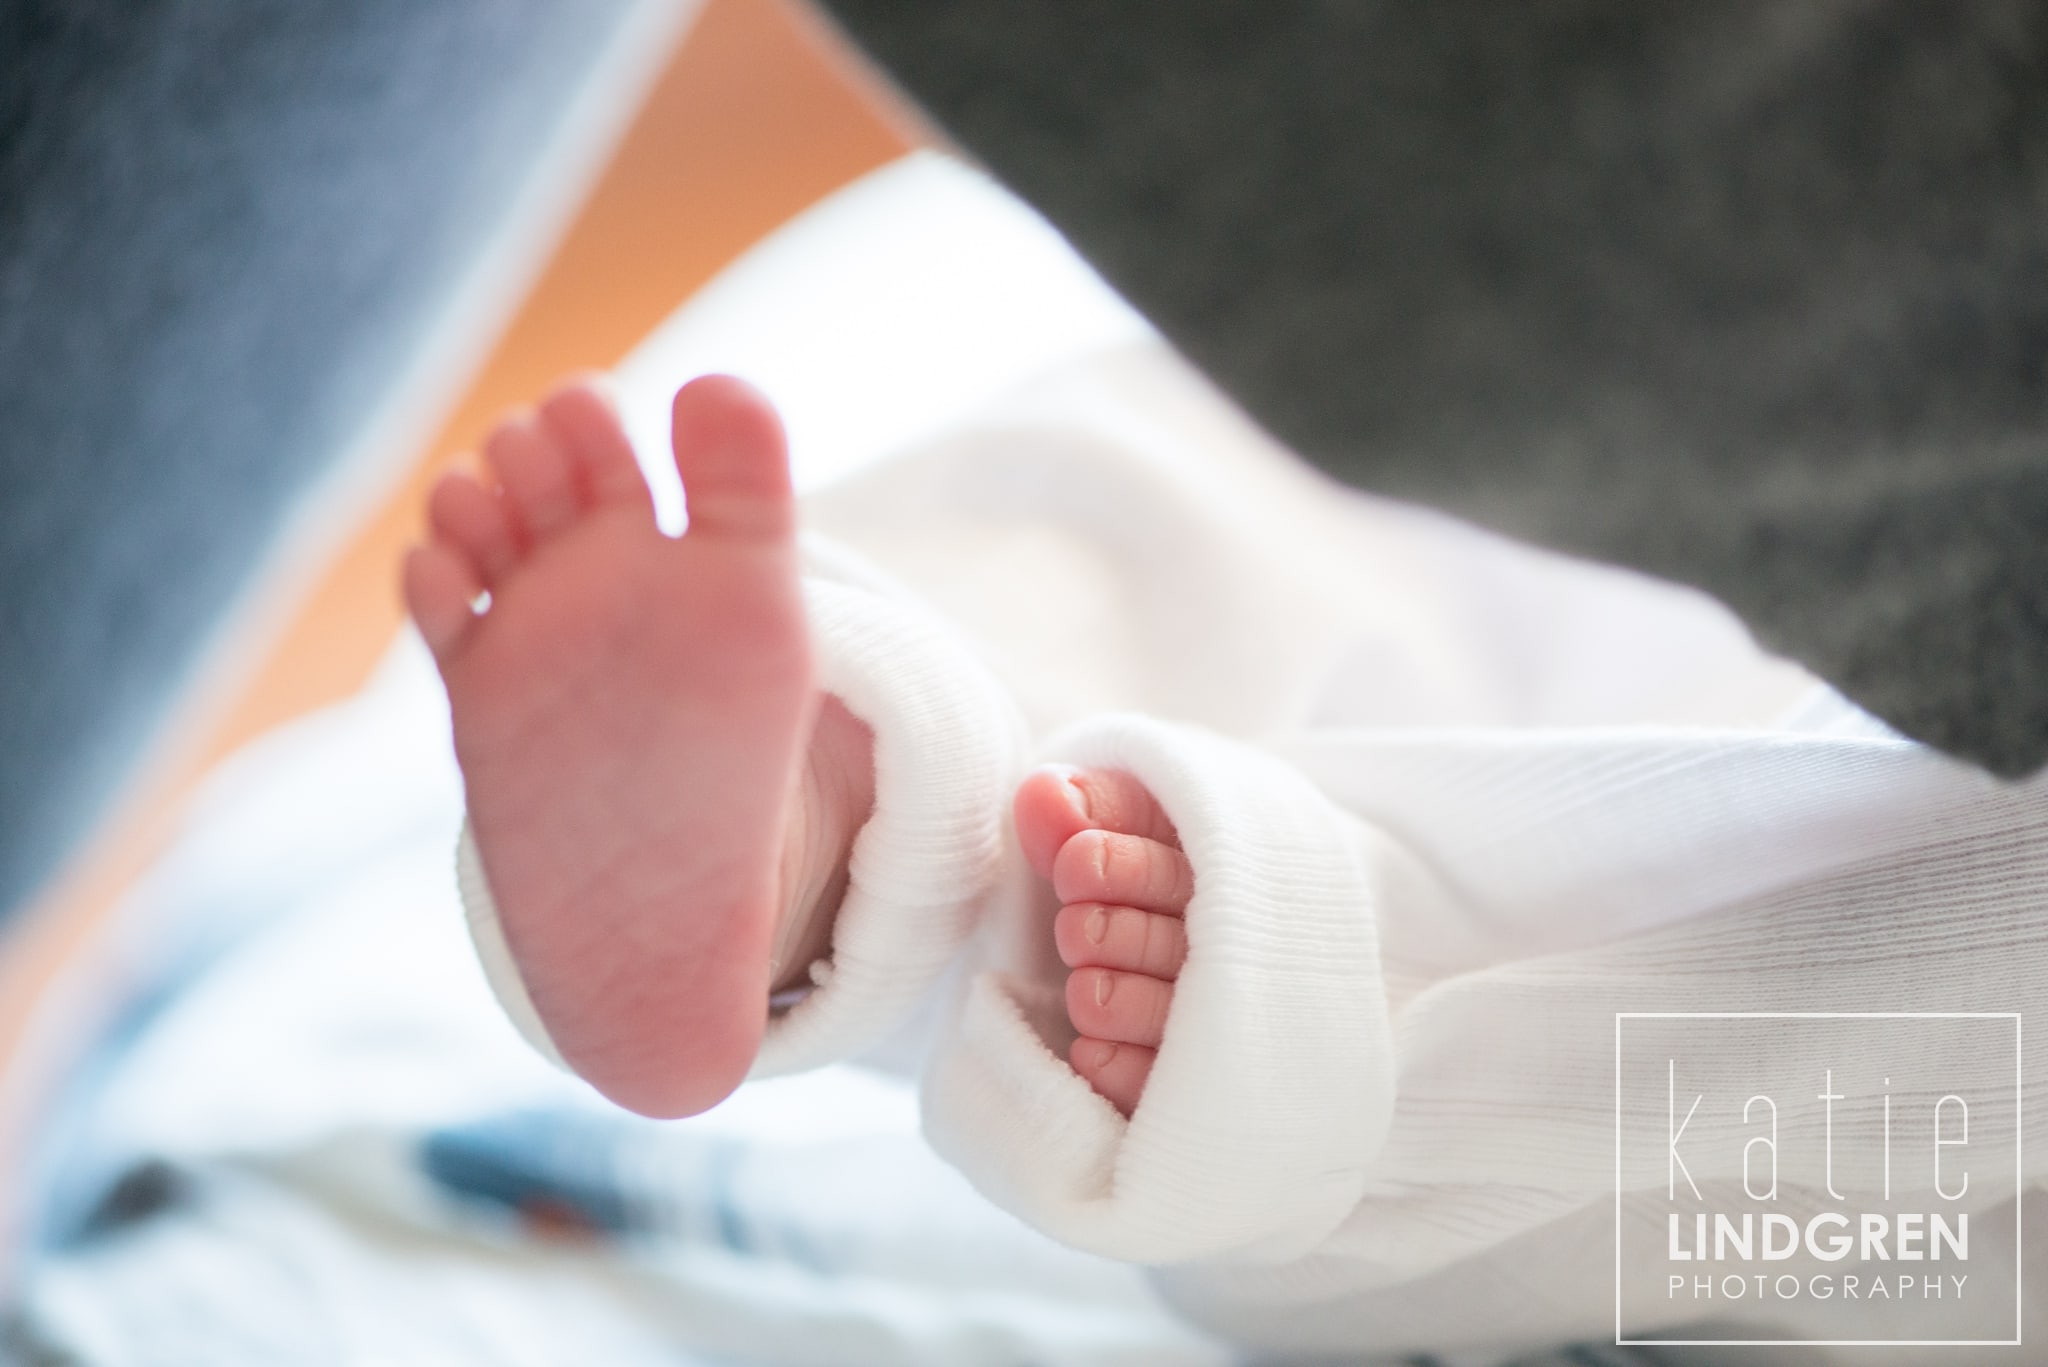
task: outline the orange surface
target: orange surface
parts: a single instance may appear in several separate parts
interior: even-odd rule
[[[279,722],[346,696],[360,686],[401,625],[395,574],[403,551],[418,533],[424,492],[443,468],[478,441],[495,414],[538,397],[554,379],[572,370],[612,364],[739,252],[819,197],[908,149],[910,124],[795,0],[708,0],[518,312],[462,392],[402,488],[359,531],[230,699],[193,709],[215,723],[178,746],[179,758],[127,800],[50,892],[19,921],[0,961],[0,1062],[16,1063],[29,1019],[55,973],[88,948],[108,909],[174,833],[181,807],[207,769],[230,750]],[[0,1066],[0,1172],[6,1171],[24,1100]]]
[[[876,101],[842,68],[804,15],[775,0],[712,0],[619,149],[610,169],[471,387],[455,406],[408,485],[344,555],[277,648],[218,739],[211,759],[281,720],[354,691],[400,624],[395,566],[417,531],[425,491],[451,460],[474,446],[498,414],[539,397],[551,383],[572,370],[612,365],[727,263],[768,232],[833,189],[908,149]]]

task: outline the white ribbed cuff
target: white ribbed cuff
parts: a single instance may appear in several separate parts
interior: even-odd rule
[[[874,813],[853,839],[846,893],[833,926],[830,957],[811,968],[815,989],[772,1018],[752,1076],[786,1073],[859,1054],[886,1037],[932,989],[975,928],[1002,863],[1010,797],[1021,776],[1024,727],[1008,695],[952,631],[913,603],[869,588],[812,576],[805,581],[806,604],[823,687],[870,727],[874,736]]]
[[[1227,1257],[1273,1262],[1301,1256],[1329,1236],[1362,1197],[1365,1167],[1384,1140],[1394,1103],[1394,1059],[1375,925],[1373,881],[1357,826],[1293,769],[1266,752],[1196,730],[1137,717],[1111,717],[1057,737],[1047,758],[1132,772],[1148,786],[1173,821],[1194,869],[1195,890],[1186,912],[1188,948],[1158,1056],[1137,1110],[1128,1123],[1053,1051],[1065,1041],[1061,978],[1021,954],[968,982],[948,1037],[940,1040],[927,1072],[924,1107],[930,1141],[989,1197],[1063,1243],[1128,1261],[1161,1264]],[[1052,935],[1042,898],[1018,895],[1011,914],[1031,921],[1013,941]]]

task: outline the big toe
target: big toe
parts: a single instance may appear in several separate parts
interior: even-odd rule
[[[689,534],[703,533],[769,539],[787,538],[794,530],[794,508],[786,439],[780,418],[765,396],[746,383],[730,376],[710,375],[693,381],[679,389],[672,407],[672,434],[676,463],[683,482]]]
[[[1068,766],[1047,765],[1025,777],[1013,798],[1013,818],[1028,865],[1041,877],[1050,880],[1058,851],[1069,839],[1089,827],[1085,795],[1073,780],[1077,772]]]
[[[1052,764],[1035,769],[1020,785],[1013,801],[1013,817],[1027,862],[1040,877],[1052,879],[1058,852],[1078,833],[1096,829],[1140,837],[1179,848],[1177,832],[1156,799],[1136,776],[1125,771]]]

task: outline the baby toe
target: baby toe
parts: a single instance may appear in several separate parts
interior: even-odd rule
[[[1140,1046],[1085,1037],[1076,1040],[1069,1050],[1069,1064],[1097,1092],[1128,1117],[1135,1108],[1156,1058],[1155,1050]]]
[[[1071,766],[1045,765],[1032,772],[1020,784],[1012,800],[1012,818],[1027,865],[1040,877],[1050,880],[1058,852],[1070,838],[1090,826],[1083,792],[1071,780]]]
[[[1092,902],[1063,906],[1054,923],[1056,947],[1068,968],[1101,967],[1137,973],[1164,980],[1175,979],[1186,957],[1185,925],[1178,916]]]
[[[1066,990],[1066,1004],[1071,1022],[1080,1034],[1112,1042],[1156,1047],[1162,1039],[1172,995],[1172,984],[1143,974],[1099,968],[1082,968],[1069,975]]]
[[[466,474],[453,471],[441,478],[428,497],[428,522],[436,536],[468,559],[485,588],[497,582],[517,558],[516,538],[503,502],[491,495]]]
[[[580,511],[573,470],[566,452],[558,442],[530,419],[522,417],[502,421],[485,442],[484,455],[503,488],[505,507],[527,543],[539,542],[570,523]]]
[[[580,488],[594,504],[627,504],[652,509],[651,495],[614,406],[596,378],[586,378],[564,385],[541,404],[538,420],[551,432],[569,454],[576,471]]]
[[[413,549],[407,557],[403,568],[403,594],[409,611],[436,660],[446,662],[456,650],[475,619],[471,604],[483,590],[469,561],[448,546],[438,543]]]
[[[1175,914],[1184,909],[1193,892],[1192,868],[1184,852],[1153,839],[1099,830],[1084,830],[1069,839],[1054,858],[1053,885],[1062,903],[1093,901]]]
[[[1133,774],[1122,770],[1070,768],[1062,775],[1075,793],[1087,826],[1156,841],[1175,849],[1181,848],[1175,827],[1149,789]]]
[[[1085,829],[1100,829],[1152,839],[1178,850],[1179,842],[1174,826],[1144,784],[1129,772],[1105,769],[1083,769],[1067,764],[1047,764],[1028,775],[1019,786],[1013,802],[1013,817],[1027,863],[1039,876],[1050,879],[1058,852],[1071,837]]]

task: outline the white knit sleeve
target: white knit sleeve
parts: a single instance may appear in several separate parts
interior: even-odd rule
[[[2012,1009],[2038,1001],[2048,950],[2038,931],[2036,853],[2048,839],[2048,781],[2008,786],[1893,737],[1634,728],[1561,731],[1323,732],[1259,748],[1143,718],[1108,718],[1054,741],[1049,757],[1131,771],[1151,788],[1175,823],[1195,872],[1186,957],[1153,1075],[1128,1124],[1067,1068],[1061,970],[1048,962],[1052,908],[1026,886],[1010,890],[995,914],[1010,940],[967,986],[953,1030],[932,1062],[925,1105],[932,1141],[991,1197],[1054,1236],[1095,1252],[1152,1264],[1218,1263],[1268,1265],[1275,1302],[1330,1274],[1351,1291],[1395,1287],[1611,1199],[1615,1013]],[[1955,1065],[1958,1080],[2012,1065],[1994,1056]],[[1725,1090],[1756,1067],[1748,1053],[1726,1060]]]
[[[1002,864],[1010,797],[1021,775],[1024,725],[1008,695],[947,626],[858,559],[817,540],[806,540],[804,595],[822,687],[870,727],[874,735],[875,799],[872,816],[854,836],[846,895],[837,910],[828,957],[811,966],[812,988],[772,1016],[751,1076],[785,1073],[860,1054],[889,1034],[933,988],[973,931]],[[477,954],[500,1005],[530,1045],[563,1067],[509,951],[472,834],[465,823],[457,854],[458,882]]]
[[[1387,1353],[1605,1337],[1616,1322],[1613,1252],[1619,1178],[1634,1247],[1661,1248],[1668,1172],[1661,1146],[1616,1169],[1621,1013],[1704,1013],[1729,1018],[1684,1054],[1687,1094],[1737,1099],[1689,1128],[1689,1175],[1707,1189],[1741,1189],[1749,1127],[1740,1098],[1809,1095],[1825,1069],[1878,1081],[1904,1057],[1851,1019],[1789,1033],[1773,1014],[2037,1012],[2048,988],[2048,935],[2038,911],[2048,867],[2048,778],[2007,785],[1894,736],[1619,728],[1610,730],[1322,733],[1277,747],[1297,771],[1388,841],[1384,848],[1435,878],[1384,898],[1377,923],[1394,1016],[1399,1083],[1392,1123],[1371,1160],[1359,1206],[1313,1255],[1282,1266],[1173,1267],[1158,1279],[1174,1303],[1215,1331],[1277,1352],[1312,1353],[1369,1341]],[[1910,1034],[1910,1053],[1943,1090],[1996,1099],[2013,1096],[2017,1030],[1994,1048],[1978,1035]],[[1977,1210],[2012,1200],[2016,1144],[2004,1103],[1979,1108]],[[1879,1154],[1884,1113],[1870,1105],[1832,1115],[1836,1151]],[[1771,1310],[1813,1338],[1849,1337],[1838,1300]],[[1788,1209],[1820,1209],[1815,1171],[1786,1169]],[[2024,1129],[2042,1124],[2043,1067],[2027,1056]],[[1805,1154],[1820,1151],[1820,1114],[1811,1107],[1798,1116]],[[1703,1313],[1679,1299],[1652,1331]],[[1654,1095],[1646,1126],[1661,1137],[1670,1121]],[[2029,1144],[2028,1182],[2042,1172]]]
[[[1188,949],[1162,1045],[1138,1109],[1128,1123],[1068,1067],[1060,970],[1049,970],[1032,945],[1050,946],[1050,908],[1015,887],[1002,912],[1010,945],[999,947],[994,967],[973,977],[927,1071],[924,1105],[927,1135],[984,1193],[1062,1242],[1124,1260],[1158,1264],[1224,1256],[1276,1261],[1297,1256],[1319,1244],[1358,1204],[1367,1163],[1389,1124],[1393,1097],[1393,1053],[1374,924],[1377,888],[1356,827],[1288,765],[1259,750],[1197,730],[1136,717],[1112,717],[1067,732],[1047,757],[1132,772],[1150,788],[1175,824],[1196,876],[1186,918]]]
[[[812,966],[813,991],[772,1018],[752,1076],[786,1073],[857,1055],[883,1039],[933,988],[975,929],[1003,862],[1011,796],[1022,773],[1025,728],[1008,695],[951,630],[912,601],[854,577],[813,543],[812,566],[842,570],[845,578],[816,574],[805,580],[806,605],[817,650],[822,686],[873,730],[876,798],[872,814],[853,840],[847,890],[835,916],[828,958]]]

